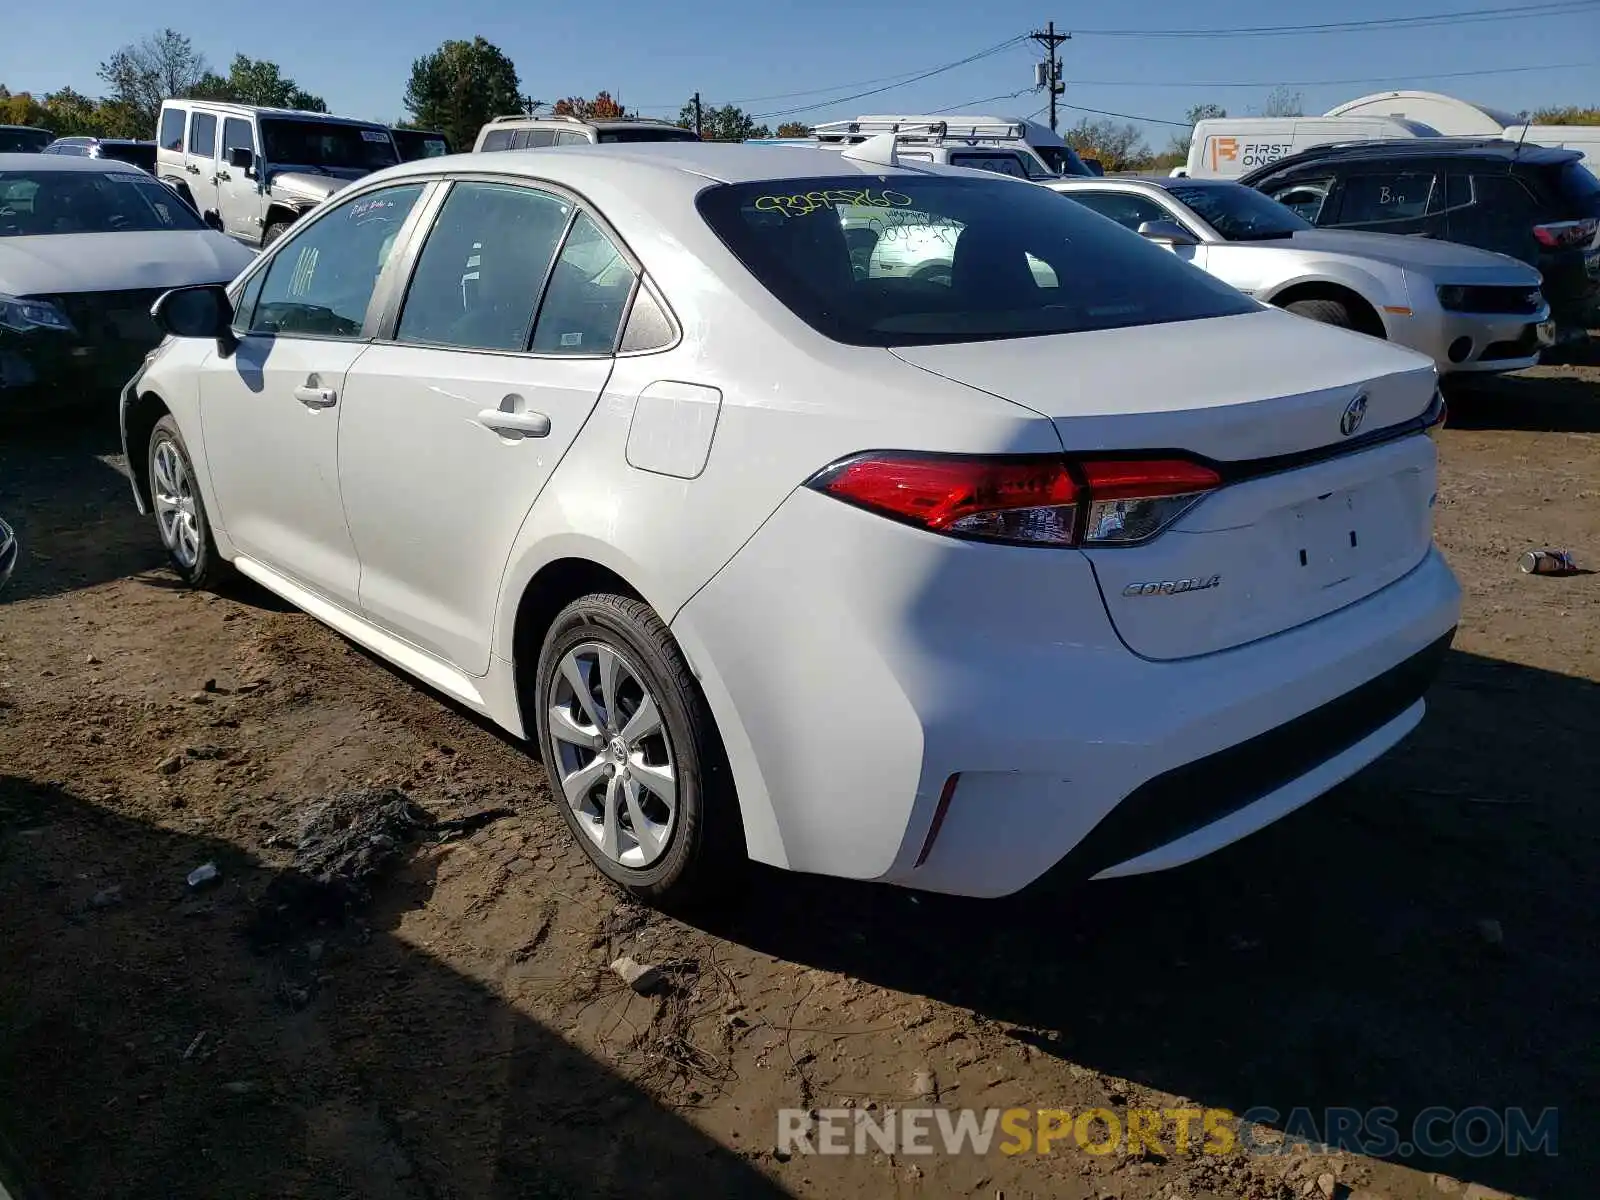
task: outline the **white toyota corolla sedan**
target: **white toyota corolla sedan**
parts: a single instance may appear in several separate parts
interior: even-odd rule
[[[172,291],[155,308],[169,336],[123,393],[122,420],[137,501],[155,520],[176,572],[198,587],[232,567],[537,748],[573,835],[603,873],[643,898],[682,897],[727,875],[744,856],[782,867],[984,897],[1013,892],[1053,867],[1085,878],[1170,868],[1225,845],[1303,805],[1393,746],[1416,725],[1459,616],[1459,587],[1431,541],[1439,401],[1433,364],[1417,353],[1262,306],[1133,234],[1041,188],[958,170],[898,165],[871,142],[843,156],[724,145],[604,146],[433,158],[372,174],[304,220],[229,287]],[[925,236],[953,239],[950,270],[922,280],[874,271],[876,242]]]

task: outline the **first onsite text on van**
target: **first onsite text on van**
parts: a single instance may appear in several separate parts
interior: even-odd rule
[[[1184,173],[1195,178],[1234,178],[1310,148],[1328,143],[1439,136],[1436,130],[1420,122],[1395,117],[1316,117],[1308,118],[1211,118],[1196,123]]]

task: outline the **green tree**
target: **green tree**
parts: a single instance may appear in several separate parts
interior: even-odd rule
[[[1193,127],[1202,120],[1223,118],[1227,116],[1226,108],[1212,103],[1202,103],[1191,106],[1186,113],[1189,128],[1187,132],[1173,135],[1166,154],[1158,156],[1152,165],[1157,166],[1179,165],[1187,159],[1187,153],[1193,137]],[[1177,156],[1177,160],[1169,164],[1163,160]]]
[[[702,139],[709,141],[736,142],[751,138],[771,137],[772,133],[768,126],[756,123],[755,119],[735,105],[728,104],[720,107],[703,107],[701,117]],[[694,103],[691,98],[682,108],[676,123],[680,128],[695,128]]]
[[[43,105],[29,92],[12,93],[0,87],[0,124],[8,124],[50,128],[47,121],[47,113]]]
[[[169,98],[186,97],[210,72],[203,56],[194,48],[190,39],[169,27],[138,42],[125,45],[100,64],[98,75],[110,88],[110,98],[134,115],[143,137],[153,137],[162,101]]]
[[[457,40],[447,41],[436,52],[414,61],[403,102],[419,128],[443,131],[457,147],[472,147],[480,128],[496,115],[524,111],[518,76],[513,62],[498,48],[479,35],[470,42]]]
[[[104,136],[100,108],[96,100],[69,87],[43,96],[44,124],[60,137],[77,136]]]
[[[1149,161],[1151,155],[1137,126],[1131,123],[1119,124],[1107,119],[1093,120],[1085,117],[1061,136],[1081,156],[1097,159],[1108,173],[1136,169]]]
[[[776,128],[774,136],[778,137],[791,138],[809,137],[812,133],[811,127],[804,122],[783,122]]]
[[[303,91],[293,79],[283,76],[280,66],[268,60],[253,60],[241,53],[234,58],[226,78],[208,71],[188,93],[191,97],[251,105],[297,109],[319,112],[327,112],[326,103],[319,97]]]
[[[1566,106],[1544,108],[1535,111],[1528,121],[1533,124],[1556,125],[1600,125],[1600,107],[1591,107]]]

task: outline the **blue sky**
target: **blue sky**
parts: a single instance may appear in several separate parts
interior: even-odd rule
[[[1169,0],[1052,10],[1042,2],[927,0],[913,7],[816,0],[807,5],[755,5],[718,0],[683,7],[623,0],[606,5],[528,5],[505,0],[393,1],[383,4],[326,3],[315,0],[216,0],[204,5],[130,5],[118,0],[80,0],[9,25],[0,49],[0,81],[14,91],[44,92],[66,85],[98,95],[97,63],[121,45],[168,24],[191,37],[213,65],[223,68],[236,51],[275,61],[305,88],[326,98],[332,111],[376,119],[401,118],[403,91],[412,60],[451,38],[487,37],[515,60],[526,92],[546,100],[605,89],[649,115],[675,116],[678,105],[698,88],[707,104],[734,101],[757,115],[808,105],[806,111],[771,120],[844,118],[860,112],[927,111],[1030,88],[1040,51],[1031,41],[866,99],[829,104],[830,95],[782,95],[912,73],[963,58],[1055,19],[1058,27],[1080,31],[1063,49],[1068,104],[1177,121],[1193,102],[1216,101],[1235,114],[1248,113],[1280,82],[1304,93],[1305,111],[1318,112],[1367,92],[1416,85],[1512,110],[1564,103],[1600,104],[1600,1],[1553,15],[1477,21],[1450,27],[1224,39],[1117,37],[1090,34],[1090,29],[1211,29],[1360,20],[1510,6],[1510,0],[1436,0],[1396,8],[1390,0],[1353,0],[1334,8],[1253,0],[1219,0],[1203,5]],[[981,106],[1004,115],[1027,115],[1044,104],[1044,96],[1027,92]],[[1149,124],[1146,136],[1159,149],[1172,130]],[[1540,69],[1439,79],[1441,73],[1499,71],[1512,67]],[[1064,109],[1063,126],[1083,114]]]

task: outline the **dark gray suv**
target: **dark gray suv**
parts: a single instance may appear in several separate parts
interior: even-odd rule
[[[1239,181],[1275,198],[1318,226],[1413,235],[1466,244],[1520,258],[1542,272],[1544,293],[1564,338],[1581,338],[1600,318],[1600,181],[1582,164],[1579,152],[1492,139],[1420,138],[1319,146],[1244,175]]]

